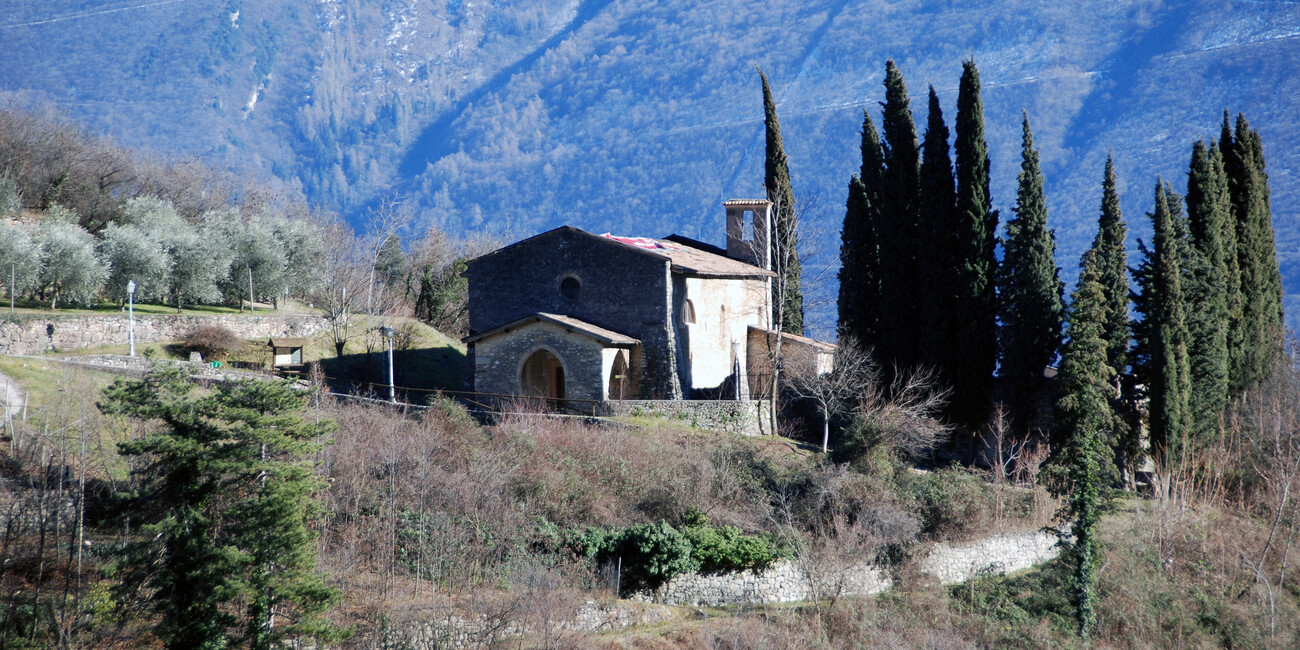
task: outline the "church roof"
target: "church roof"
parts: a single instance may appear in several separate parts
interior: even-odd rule
[[[605,232],[601,237],[650,252],[669,259],[674,272],[703,277],[760,277],[773,276],[771,272],[743,261],[730,258],[716,252],[723,249],[675,235],[664,239],[617,236]]]
[[[640,344],[640,340],[567,316],[539,312],[518,320],[463,339],[463,343],[470,343],[510,331],[521,327],[540,322],[556,325],[568,331],[586,336],[611,347],[632,347]]]

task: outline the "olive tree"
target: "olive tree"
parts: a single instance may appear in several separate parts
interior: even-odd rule
[[[94,237],[74,223],[59,218],[55,218],[47,218],[40,230],[41,266],[39,281],[42,296],[50,298],[51,309],[55,309],[60,298],[73,302],[90,302],[103,285],[108,275],[108,268],[96,255]],[[68,214],[76,215],[70,211],[64,211]]]
[[[37,286],[41,267],[40,246],[26,227],[0,223],[0,282],[4,287],[7,294],[12,291],[16,295],[24,294]]]
[[[121,301],[127,300],[127,286],[134,281],[137,287],[137,295],[140,300],[156,300],[164,297],[168,287],[167,280],[173,263],[159,240],[135,226],[110,224],[105,230],[100,246],[101,256],[108,265],[109,270],[106,288],[109,298]]]

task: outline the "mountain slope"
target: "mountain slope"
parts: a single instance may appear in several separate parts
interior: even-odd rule
[[[974,55],[984,80],[996,205],[1008,216],[1014,195],[1020,110],[1027,111],[1039,142],[1063,269],[1070,279],[1094,228],[1105,156],[1115,152],[1126,214],[1138,237],[1150,231],[1145,222],[1157,173],[1182,186],[1192,139],[1217,136],[1222,109],[1245,112],[1264,137],[1292,325],[1300,308],[1300,149],[1299,3],[1198,0],[1169,7],[1153,0],[1048,4],[1020,0],[865,2],[555,0],[509,3],[330,0],[233,0],[224,5],[188,0],[42,3],[18,0],[0,21],[0,89],[35,91],[93,129],[114,133],[123,143],[203,155],[246,171],[299,180],[307,198],[355,216],[380,197],[398,194],[424,218],[454,230],[494,228],[525,235],[567,222],[590,230],[659,235],[676,232],[717,242],[722,237],[721,199],[762,193],[762,110],[755,64],[773,80],[795,186],[824,251],[810,266],[833,268],[846,182],[857,165],[857,131],[865,108],[878,118],[884,59],[897,59],[921,114],[926,83],[933,83],[951,115],[962,57]]]

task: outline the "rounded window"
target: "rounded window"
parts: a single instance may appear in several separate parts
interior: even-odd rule
[[[560,283],[559,288],[561,295],[567,299],[573,300],[579,296],[582,284],[580,280],[575,276],[570,275],[563,278]]]
[[[696,320],[695,309],[691,300],[688,299],[684,301],[681,313],[681,320],[683,324],[695,324]]]

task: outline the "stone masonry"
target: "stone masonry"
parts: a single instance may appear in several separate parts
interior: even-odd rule
[[[51,351],[79,349],[107,345],[123,345],[128,343],[129,322],[127,316],[80,316],[21,316],[18,323],[8,322],[0,323],[0,354],[16,355],[39,354]],[[323,330],[328,326],[323,317],[307,314],[254,316],[234,316],[144,315],[136,314],[135,335],[137,343],[176,339],[196,325],[217,325],[229,329],[242,339],[256,339],[274,336],[306,337]]]
[[[770,400],[746,400],[738,401],[716,400],[687,400],[675,401],[653,400],[610,400],[601,405],[603,414],[614,416],[651,415],[679,420],[699,428],[745,435],[770,435]]]
[[[665,604],[707,606],[793,602],[816,597],[817,590],[802,567],[797,562],[783,561],[760,573],[746,571],[732,574],[710,575],[689,574],[676,577],[654,593],[640,594],[636,598]],[[935,577],[943,584],[957,584],[982,575],[999,575],[1031,567],[1055,557],[1059,552],[1054,535],[1042,532],[1005,534],[968,542],[935,544],[919,562],[921,572]],[[863,564],[852,568],[844,578],[842,595],[871,595],[890,589],[893,581],[883,569],[869,564]]]

